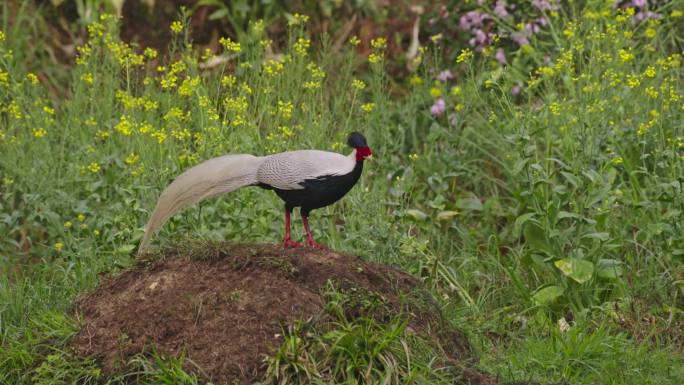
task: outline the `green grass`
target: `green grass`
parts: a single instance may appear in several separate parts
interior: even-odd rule
[[[334,55],[325,36],[305,51],[302,26],[291,27],[286,59],[281,68],[265,56],[262,32],[253,27],[244,38],[238,58],[224,67],[204,72],[181,32],[170,55],[159,63],[118,42],[116,23],[108,18],[90,26],[91,36],[76,65],[67,72],[49,68],[47,56],[30,40],[45,37],[38,18],[20,12],[10,25],[6,8],[3,17],[4,40],[0,43],[0,248],[0,382],[31,383],[59,374],[65,383],[97,381],[97,364],[73,358],[65,343],[76,327],[65,314],[72,298],[97,284],[100,271],[114,271],[130,265],[145,222],[162,188],[179,172],[197,162],[226,153],[262,154],[304,148],[345,151],[343,144],[349,131],[363,131],[375,153],[357,187],[337,205],[316,211],[311,221],[315,237],[334,248],[360,254],[370,260],[397,265],[425,280],[455,325],[467,331],[482,358],[481,366],[508,381],[534,379],[542,382],[679,384],[684,382],[681,330],[684,326],[683,135],[684,96],[681,57],[674,48],[681,19],[668,16],[683,3],[673,1],[661,21],[635,24],[603,2],[590,2],[552,18],[549,32],[509,55],[510,67],[494,66],[492,56],[478,54],[456,63],[440,63],[438,45],[429,45],[413,81],[397,82],[386,75],[383,62],[369,63],[348,48]],[[272,193],[256,189],[246,189],[184,211],[167,224],[155,241],[164,245],[183,238],[225,239],[246,242],[280,242],[282,234],[282,202]],[[158,377],[196,382],[172,359]],[[447,113],[435,119],[428,111],[438,93],[446,99]],[[445,85],[430,79],[445,67],[454,70],[458,80]],[[569,331],[559,332],[558,320],[570,312],[575,320]],[[44,82],[67,85],[58,98]],[[48,74],[35,85],[27,72]],[[524,86],[519,96],[510,93],[514,85]],[[297,220],[294,234],[303,237]],[[596,18],[587,12],[608,12]],[[354,87],[355,78],[366,86]]]

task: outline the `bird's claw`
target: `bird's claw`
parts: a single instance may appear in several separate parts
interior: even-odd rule
[[[325,250],[329,250],[327,246],[320,244],[312,240],[308,240],[307,243],[307,247],[313,248],[314,249]]]
[[[283,248],[287,249],[290,248],[298,248],[303,246],[301,243],[293,241],[294,240],[289,239],[285,239],[283,243]]]

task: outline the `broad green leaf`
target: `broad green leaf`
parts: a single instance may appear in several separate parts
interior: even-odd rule
[[[607,241],[610,237],[609,233],[603,232],[594,232],[596,233],[591,233],[583,235],[582,238],[587,238],[596,239],[602,241]]]
[[[127,244],[125,245],[123,245],[116,249],[117,252],[124,254],[128,254],[136,247],[135,245]]]
[[[573,174],[567,172],[561,171],[561,173],[569,183],[573,185],[573,187],[577,188],[581,186],[583,184],[582,183],[581,179],[577,176]]]
[[[514,235],[519,236],[524,224],[529,220],[535,216],[535,213],[525,213],[516,218],[514,225]]]
[[[415,219],[420,221],[424,220],[428,217],[427,214],[420,210],[416,209],[409,209],[405,211],[407,215]]]
[[[597,264],[597,274],[600,278],[609,279],[617,279],[622,275],[622,271],[621,262],[617,260],[611,259],[600,259]]]
[[[458,199],[456,203],[456,207],[464,210],[479,211],[483,211],[483,206],[479,198],[473,197],[464,198]]]
[[[555,266],[565,275],[581,284],[591,279],[594,271],[594,265],[591,261],[583,260],[576,258],[565,258],[555,262]]]
[[[437,219],[441,221],[447,221],[458,215],[458,211],[453,211],[445,210],[447,211],[442,211],[437,214]]]
[[[539,305],[546,305],[551,303],[554,301],[564,293],[564,289],[560,286],[552,285],[553,286],[548,286],[541,289],[536,292],[532,297],[535,303]]]
[[[532,248],[537,250],[546,252],[550,254],[552,253],[551,247],[548,243],[543,229],[537,224],[532,222],[528,222],[523,229],[523,233],[526,241]]]

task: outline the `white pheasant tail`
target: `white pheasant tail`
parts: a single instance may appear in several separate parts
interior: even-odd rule
[[[244,154],[239,155],[227,155],[208,160],[183,172],[163,191],[146,226],[145,233],[138,250],[139,255],[149,244],[152,237],[166,221],[181,209],[216,195],[233,191],[241,187],[257,183],[256,176],[256,171],[265,158]]]
[[[222,156],[208,160],[183,172],[163,191],[146,226],[145,233],[138,250],[138,255],[148,246],[152,238],[165,222],[182,209],[216,195],[231,192],[241,187],[264,184],[282,190],[303,190],[303,182],[321,177],[343,175],[351,172],[356,166],[356,149],[348,157],[337,153],[314,150],[301,150],[276,154],[264,157],[258,157],[246,154]]]

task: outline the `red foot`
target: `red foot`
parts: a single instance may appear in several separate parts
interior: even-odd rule
[[[296,248],[303,247],[303,245],[301,243],[293,241],[290,239],[285,239],[283,242],[283,248],[287,249],[290,248]]]
[[[318,243],[312,240],[308,240],[307,243],[307,247],[308,247],[321,250],[328,250],[330,249],[326,246]]]

